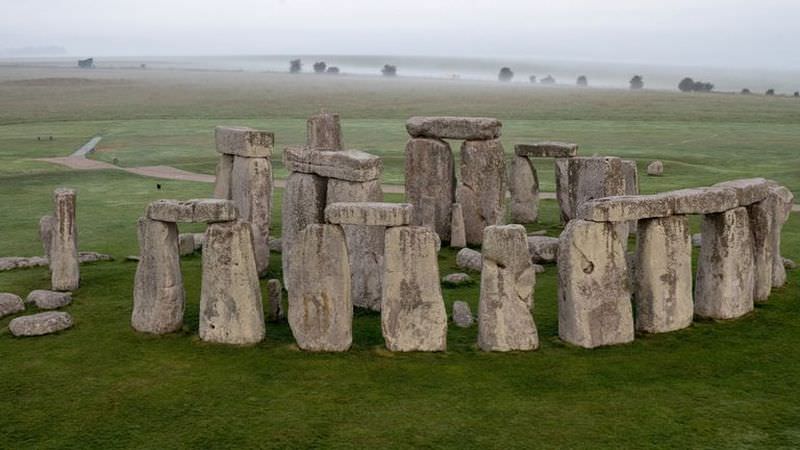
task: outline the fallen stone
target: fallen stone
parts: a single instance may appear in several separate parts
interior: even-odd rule
[[[125,261],[134,262],[138,262],[141,260],[140,256],[134,255],[129,255],[125,257]]]
[[[501,224],[504,220],[504,204],[506,189],[506,173],[503,147],[498,139],[488,141],[467,141],[462,144],[460,167],[461,177],[456,192],[457,202],[461,204],[465,227],[466,242],[471,245],[480,245],[483,238],[483,230],[486,226]]]
[[[185,256],[193,254],[195,250],[194,233],[186,233],[184,234],[179,234],[179,252],[181,256]]]
[[[194,199],[185,201],[171,200],[158,200],[148,205],[146,215],[150,219],[164,222],[183,223],[205,223],[226,222],[236,220],[238,215],[235,205],[232,201],[221,199]]]
[[[454,158],[449,144],[443,141],[434,139],[410,139],[406,145],[405,154],[405,191],[406,201],[414,206],[415,215],[413,225],[432,224],[436,233],[445,241],[451,241],[451,209],[454,201],[456,180],[455,173]],[[432,200],[431,210],[423,209],[422,201],[426,196]],[[425,216],[425,211],[430,211],[430,216]]]
[[[788,258],[782,257],[783,264],[785,269],[788,270],[793,270],[797,269],[798,266],[796,262]]]
[[[578,145],[569,143],[555,142],[540,142],[531,144],[519,144],[515,145],[515,152],[516,156],[542,158],[567,158],[577,156]]]
[[[55,227],[52,234],[49,258],[52,290],[61,291],[71,291],[77,289],[80,283],[80,273],[78,255],[78,232],[76,222],[76,193],[74,189],[59,188],[54,191],[55,217]]]
[[[533,269],[536,274],[544,273],[546,270],[544,266],[537,264],[532,264]]]
[[[282,302],[282,286],[280,280],[276,279],[271,279],[267,281],[268,304],[266,314],[268,322],[279,322],[285,318]]]
[[[216,151],[223,154],[253,158],[270,158],[274,144],[274,134],[269,132],[260,131],[245,127],[229,127],[217,126],[215,130]]]
[[[460,301],[456,301],[453,303],[452,314],[452,319],[456,326],[463,328],[467,328],[473,325],[474,319],[469,306],[466,302]]]
[[[502,123],[498,120],[493,118],[465,117],[454,117],[443,116],[439,117],[411,117],[406,123],[407,132],[413,137],[418,138],[452,139],[465,140],[489,140],[499,138],[501,134]]]
[[[34,290],[28,294],[25,303],[34,305],[39,309],[46,309],[44,310],[57,309],[69,305],[72,301],[72,295],[68,292],[59,292],[44,290]]]
[[[325,218],[328,223],[339,224],[376,226],[399,226],[408,225],[411,223],[413,212],[413,205],[405,203],[359,202],[342,202],[328,205],[325,210]]]
[[[24,311],[25,309],[24,303],[20,297],[14,294],[8,293],[0,293],[0,318],[13,314]]]
[[[648,176],[662,176],[664,170],[663,163],[658,160],[649,163],[647,167],[647,172]]]
[[[78,252],[78,258],[80,263],[88,263],[104,261],[113,261],[114,259],[112,256],[95,252]]]
[[[552,263],[557,261],[559,245],[559,238],[543,236],[527,236],[527,245],[531,260],[534,263]]]
[[[42,257],[0,257],[0,271],[8,271],[10,270],[45,266],[49,265],[49,259]]]
[[[738,206],[738,200],[735,191],[732,189],[717,187],[703,187],[699,188],[684,189],[666,192],[658,195],[667,198],[670,203],[673,214],[681,215],[692,214],[709,214],[723,212]]]
[[[691,239],[692,245],[693,247],[698,248],[702,246],[702,235],[701,233],[697,233],[692,235]]]
[[[268,244],[271,215],[272,191],[273,186],[271,162],[266,158],[249,158],[235,157],[233,166],[231,196],[241,219],[248,222],[252,231],[252,239],[256,261],[257,272],[261,276],[266,274],[269,263],[269,248]]]
[[[451,210],[452,214],[450,240],[450,248],[462,248],[466,247],[466,240],[465,229],[462,206],[458,203],[454,203]]]
[[[322,112],[310,117],[307,121],[307,145],[310,149],[339,151],[344,148],[341,129],[339,114],[334,114]]]
[[[232,175],[234,160],[234,155],[221,154],[215,172],[214,198],[229,200],[232,200],[231,188],[232,186]]]
[[[292,172],[312,173],[320,176],[355,182],[364,182],[379,179],[382,171],[382,162],[380,157],[356,150],[344,150],[340,151],[324,150],[315,150],[304,147],[289,147],[284,150],[283,159],[285,168]]]
[[[326,203],[327,179],[313,174],[293,172],[289,174],[283,192],[281,213],[282,223],[281,233],[283,278],[285,287],[289,285],[290,270],[288,266],[289,254],[300,232],[307,226],[311,224],[320,224],[324,222],[324,211]]]
[[[49,260],[53,236],[58,224],[56,218],[50,215],[41,217],[39,224],[39,231],[40,239],[42,243],[44,252],[44,257]]]
[[[770,184],[766,179],[760,178],[753,178],[751,179],[743,179],[724,182],[715,184],[714,187],[721,187],[735,190],[739,204],[737,206],[747,206],[763,200],[769,195],[770,189]]]
[[[538,219],[539,189],[539,184],[536,170],[529,158],[520,156],[515,156],[512,161],[509,180],[509,185],[511,197],[510,207],[511,221],[518,224],[533,223]]]
[[[587,201],[580,205],[575,216],[579,219],[600,222],[624,222],[671,216],[672,212],[671,204],[668,197],[661,195],[625,195],[621,196],[609,197]]]
[[[68,313],[64,312],[49,311],[15,318],[9,324],[9,330],[13,335],[18,337],[29,336],[38,336],[55,333],[73,327],[73,319]]]
[[[458,267],[466,269],[473,270],[479,272],[482,270],[482,256],[480,252],[468,248],[464,248],[458,252],[456,256],[456,263]]]
[[[442,280],[443,282],[454,285],[459,285],[468,283],[472,281],[472,278],[468,274],[462,273],[455,273],[445,276]]]

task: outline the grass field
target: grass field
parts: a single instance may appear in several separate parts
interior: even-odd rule
[[[117,261],[82,266],[82,285],[68,310],[76,320],[74,329],[49,337],[16,340],[6,329],[10,318],[0,319],[0,448],[243,448],[262,447],[661,448],[795,448],[800,446],[800,291],[797,270],[789,273],[790,282],[748,317],[727,323],[699,322],[682,332],[638,337],[633,344],[589,351],[567,346],[557,339],[556,268],[552,264],[537,279],[535,317],[543,347],[534,353],[485,354],[475,348],[477,329],[450,329],[446,354],[393,354],[383,350],[379,315],[358,310],[354,323],[354,348],[345,354],[317,355],[297,351],[287,323],[269,324],[266,342],[247,349],[204,344],[197,337],[200,255],[182,260],[188,303],[184,331],[161,338],[138,335],[129,328],[134,263],[124,261],[124,256],[137,253],[135,222],[148,202],[158,198],[207,197],[211,185],[199,183],[158,181],[115,171],[75,172],[32,159],[66,155],[96,134],[105,136],[95,157],[128,166],[164,164],[211,174],[215,159],[211,132],[216,124],[244,124],[275,131],[280,146],[304,141],[305,117],[322,108],[342,113],[346,144],[384,156],[386,182],[402,184],[403,121],[412,114],[464,114],[497,116],[503,119],[506,151],[524,140],[561,139],[580,143],[584,154],[601,153],[638,159],[641,171],[651,158],[666,161],[666,176],[641,179],[644,192],[700,185],[737,177],[769,176],[800,192],[800,100],[781,98],[511,87],[494,84],[349,78],[338,80],[245,73],[224,73],[44,70],[0,67],[0,208],[0,256],[41,254],[37,233],[38,217],[50,213],[52,188],[65,185],[77,188],[80,248],[113,254]],[[50,285],[46,268],[0,273],[0,291],[21,294]],[[783,254],[800,260],[800,214],[793,214],[783,234]],[[448,310],[454,300],[465,300],[477,311],[478,283],[443,290]],[[557,237],[560,230],[554,201],[543,201],[542,223],[529,226]],[[454,252],[445,248],[440,255],[440,274],[455,272]],[[552,190],[552,168],[543,160],[540,164],[545,190]],[[273,211],[273,234],[280,235],[280,190]],[[269,277],[280,277],[280,255],[272,255]]]

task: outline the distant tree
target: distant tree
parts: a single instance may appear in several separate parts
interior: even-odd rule
[[[800,97],[800,91],[796,91],[795,93],[794,91],[794,97]]]
[[[540,83],[546,85],[552,85],[556,84],[556,82],[555,78],[552,77],[552,75],[548,75],[548,76],[540,80]]]
[[[686,77],[679,82],[678,87],[680,91],[685,92],[691,92],[695,90],[695,82],[692,78]]]
[[[383,75],[383,76],[390,77],[395,77],[397,74],[397,68],[395,65],[385,64],[382,69],[381,71]]]
[[[630,89],[635,90],[643,89],[644,85],[643,77],[639,75],[635,75],[630,81]]]
[[[538,78],[534,75],[531,75],[529,78],[530,82],[532,83],[536,83],[537,79]]]
[[[95,68],[95,66],[93,58],[89,58],[82,60],[78,60],[78,67],[81,68]]]
[[[577,78],[577,83],[576,81],[577,86],[582,87],[588,87],[588,80],[586,76],[584,75],[582,75]]]
[[[294,74],[299,73],[302,71],[302,62],[300,59],[290,60],[290,73]]]
[[[316,74],[317,73],[325,73],[326,71],[327,65],[324,61],[320,61],[315,63],[314,62],[313,68]]]
[[[336,66],[329,66],[327,69],[327,73],[330,74],[338,74],[340,73],[340,69]]]
[[[771,88],[766,91],[765,95],[770,96],[774,96],[775,94],[775,90]]]
[[[747,88],[743,88],[741,92],[742,95],[749,95],[751,94],[751,90]]]
[[[500,71],[498,76],[498,80],[502,82],[508,82],[512,80],[514,76],[514,74],[512,70],[508,67],[503,67]]]

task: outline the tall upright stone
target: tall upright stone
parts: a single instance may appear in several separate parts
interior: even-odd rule
[[[311,224],[320,224],[324,222],[324,211],[326,203],[327,179],[313,174],[293,172],[287,177],[282,199],[282,233],[281,237],[282,251],[282,261],[284,285],[288,286],[289,273],[288,260],[290,251],[295,242],[299,233],[307,226]]]
[[[556,194],[557,202],[559,206],[560,218],[562,224],[566,224],[573,217],[575,213],[570,201],[569,164],[569,158],[556,158],[554,162]]]
[[[568,181],[567,191],[564,195],[568,195],[568,219],[574,218],[579,208],[584,202],[605,197],[625,195],[625,180],[622,161],[616,157],[575,157],[567,160],[568,170],[566,177]]]
[[[289,256],[290,275],[287,286],[288,294],[288,316],[289,324],[298,346],[303,350],[321,352],[347,351],[352,343],[352,322],[353,308],[351,300],[350,274],[345,236],[340,226],[311,224],[299,233]]]
[[[272,178],[271,161],[267,158],[249,158],[236,156],[234,160],[232,172],[231,198],[236,205],[241,219],[250,223],[252,231],[257,270],[258,274],[263,276],[267,272],[269,261],[269,229],[271,216]]]
[[[455,248],[462,248],[466,247],[466,238],[462,206],[458,203],[453,203],[451,211],[451,230],[450,247]]]
[[[772,199],[774,208],[772,225],[773,229],[770,235],[771,245],[771,252],[773,256],[772,283],[772,287],[781,287],[785,285],[786,281],[786,272],[780,250],[781,246],[781,240],[782,228],[787,221],[791,212],[794,202],[794,195],[789,189],[776,183],[772,182],[769,188],[769,195]]]
[[[49,260],[50,256],[53,237],[55,231],[58,225],[55,216],[48,215],[41,217],[39,224],[39,234],[43,247],[45,257]]]
[[[178,243],[178,229],[176,223],[158,221],[140,217],[137,224],[140,258],[135,276],[133,298],[133,310],[131,320],[132,327],[139,332],[158,334],[165,334],[180,330],[183,324],[183,317],[185,305],[185,294],[180,266],[180,259]]]
[[[80,279],[78,253],[78,233],[76,221],[76,193],[73,189],[61,188],[55,190],[54,195],[56,226],[52,235],[50,255],[50,268],[52,289],[59,291],[72,291],[79,287]]]
[[[535,350],[539,344],[538,334],[531,312],[533,305],[533,292],[535,284],[535,274],[527,248],[525,228],[521,225],[489,226],[484,231],[479,312],[479,327],[478,346],[485,351]]]
[[[773,245],[774,239],[771,234],[775,231],[775,216],[777,199],[772,195],[763,200],[747,207],[753,241],[754,281],[754,302],[766,302],[771,292],[773,279]]]
[[[509,186],[511,197],[510,207],[511,221],[518,224],[531,223],[535,222],[538,218],[539,190],[539,184],[536,170],[532,162],[529,158],[521,156],[514,156],[511,165]]]
[[[450,145],[442,140],[422,138],[412,138],[407,143],[405,153],[405,189],[406,201],[414,205],[415,211],[414,225],[421,225],[429,223],[434,224],[434,230],[443,241],[450,241],[451,209],[455,196],[455,189],[456,183],[454,159]],[[423,200],[426,196],[433,200],[432,209],[423,208]],[[433,217],[425,217],[425,210],[433,212]]]
[[[561,235],[558,259],[559,281],[559,337],[565,341],[586,348],[626,343],[634,340],[634,325],[625,248],[614,223],[593,222],[576,219],[570,221]]]
[[[498,139],[483,141],[465,141],[461,148],[461,158],[460,167],[461,177],[456,192],[457,202],[461,204],[464,218],[466,240],[468,244],[474,245],[481,244],[483,237],[483,229],[488,226],[502,224],[504,220],[504,204],[506,189],[506,173],[503,146]]]
[[[234,164],[234,155],[220,154],[215,173],[214,198],[232,200],[232,175]]]
[[[740,317],[752,311],[754,307],[754,267],[753,244],[747,208],[738,207],[722,213],[705,215],[702,224],[702,244],[698,262],[695,289],[695,314],[701,317],[715,319],[731,319]]]
[[[210,342],[240,345],[254,344],[262,341],[265,335],[264,313],[250,227],[246,221],[238,221],[213,223],[208,226],[203,254],[203,267],[200,305],[199,334],[202,340]]]
[[[340,116],[337,114],[325,113],[323,112],[310,117],[307,121],[307,146],[312,149],[323,150],[334,150],[339,151],[344,149],[340,123]]]
[[[382,330],[386,345],[389,350],[402,352],[417,351],[446,351],[447,316],[441,292],[436,248],[437,238],[433,232],[423,227],[393,227],[386,230],[385,256],[381,313]]]

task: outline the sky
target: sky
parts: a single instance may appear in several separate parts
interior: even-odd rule
[[[341,54],[414,55],[470,57],[505,56],[683,65],[800,69],[800,0],[543,0],[406,0],[402,1],[358,0],[186,0],[0,0],[0,50],[59,45],[75,56],[204,55],[255,54]]]

